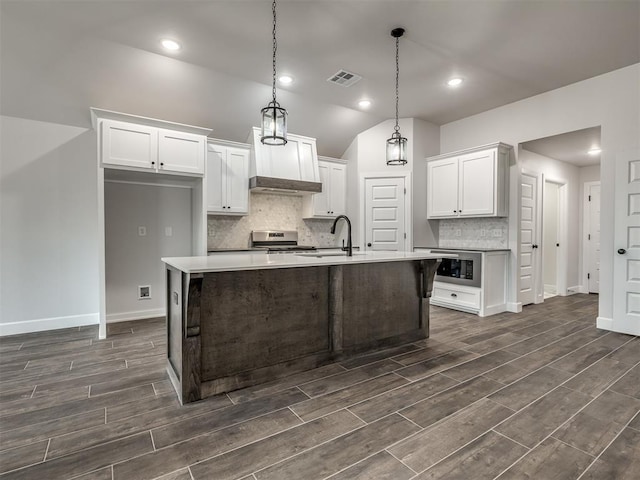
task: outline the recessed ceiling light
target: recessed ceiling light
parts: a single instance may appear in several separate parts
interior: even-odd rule
[[[289,85],[293,83],[293,77],[289,75],[280,75],[278,79],[281,84],[285,85]]]
[[[161,42],[162,46],[166,49],[171,51],[175,51],[180,50],[181,47],[180,44],[173,40],[169,39],[163,39]]]
[[[452,78],[447,81],[447,85],[451,87],[456,87],[462,84],[463,83],[463,79],[458,77],[453,77],[455,78]]]
[[[592,147],[588,152],[589,155],[597,155],[601,153],[601,149],[597,147]]]
[[[371,105],[371,101],[367,99],[363,99],[358,102],[358,106],[361,108],[369,108]]]

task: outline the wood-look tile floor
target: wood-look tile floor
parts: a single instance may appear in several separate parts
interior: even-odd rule
[[[222,395],[181,407],[165,375],[165,336],[163,319],[111,324],[107,340],[97,340],[97,328],[91,327],[0,338],[0,479],[161,480],[241,479],[245,480],[462,479],[638,479],[640,468],[640,338],[596,330],[597,295],[549,298],[544,304],[526,307],[521,314],[502,314],[486,318],[433,307],[431,339],[359,357],[295,375],[276,382]]]

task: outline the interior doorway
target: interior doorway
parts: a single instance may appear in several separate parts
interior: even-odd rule
[[[541,250],[542,256],[542,270],[544,299],[550,298],[559,294],[566,295],[566,269],[564,265],[566,258],[561,251],[561,246],[567,242],[566,233],[563,228],[562,220],[565,215],[566,204],[563,193],[564,185],[545,179],[544,185],[542,218],[543,222],[543,229]]]

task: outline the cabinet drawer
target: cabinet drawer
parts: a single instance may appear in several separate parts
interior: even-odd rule
[[[448,304],[445,306],[460,307],[460,309],[468,310],[479,311],[480,307],[480,289],[470,288],[462,289],[453,285],[451,286],[437,282],[434,286],[431,299],[433,304]]]

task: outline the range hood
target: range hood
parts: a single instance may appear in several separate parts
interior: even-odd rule
[[[316,142],[314,138],[291,134],[287,135],[288,143],[283,146],[272,146],[262,144],[260,140],[260,128],[253,127],[248,143],[252,144],[249,187],[252,192],[277,193],[292,195],[308,195],[322,192],[322,184],[320,180],[317,157]]]

